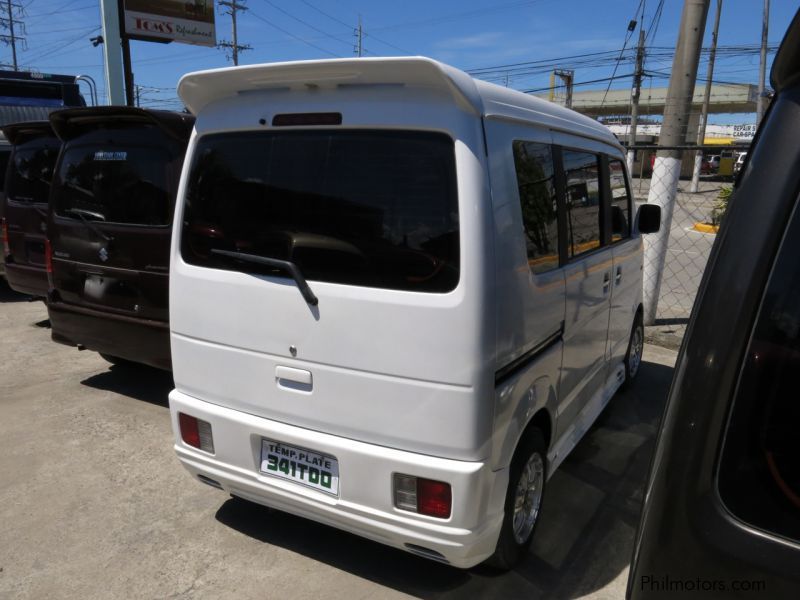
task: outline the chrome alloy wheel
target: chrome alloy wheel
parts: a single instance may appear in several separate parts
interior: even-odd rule
[[[538,517],[542,499],[544,480],[544,463],[541,454],[534,452],[529,458],[521,473],[517,486],[515,495],[513,519],[513,532],[515,540],[518,544],[524,544],[530,536]]]
[[[628,369],[631,378],[635,377],[641,364],[643,353],[643,327],[638,323],[634,330],[631,342]]]

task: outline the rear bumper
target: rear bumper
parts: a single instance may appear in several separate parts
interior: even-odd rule
[[[49,286],[47,275],[45,268],[17,264],[12,262],[5,263],[5,276],[10,287],[17,292],[28,295],[37,297],[46,298]]]
[[[177,455],[184,466],[194,477],[210,478],[230,494],[332,526],[378,542],[464,568],[479,564],[494,552],[502,523],[507,471],[492,471],[486,463],[445,459],[373,445],[277,422],[204,402],[175,390],[170,395],[170,408]],[[266,438],[314,450],[334,456],[339,460],[340,492],[339,498],[290,482],[259,473],[261,438]],[[452,513],[450,519],[438,519],[400,510],[393,506],[392,487],[393,473],[402,473],[448,482],[452,487]],[[189,446],[182,441],[178,423],[179,411],[211,423],[215,451],[212,455]]]
[[[73,305],[51,299],[48,306],[53,341],[72,346],[81,346],[91,350],[166,370],[171,370],[170,342],[168,322],[132,318],[112,313]]]

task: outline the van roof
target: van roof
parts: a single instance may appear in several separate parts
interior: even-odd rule
[[[279,89],[288,90],[335,89],[343,87],[395,85],[432,88],[448,93],[455,104],[477,116],[513,119],[541,124],[551,128],[580,134],[619,146],[619,142],[609,129],[590,118],[563,107],[517,91],[475,79],[463,71],[426,57],[372,57],[286,62],[233,67],[195,72],[184,75],[178,85],[178,95],[193,114],[198,115],[208,104],[224,98],[258,90]]]
[[[188,140],[194,121],[194,116],[186,113],[121,106],[99,106],[91,107],[72,108],[54,111],[50,115],[50,123],[57,136],[63,141],[67,141],[89,131],[115,125],[119,123],[140,123],[156,125],[170,135],[181,140]]]
[[[41,121],[32,121],[10,124],[3,126],[2,131],[8,141],[13,145],[21,144],[36,138],[53,136],[54,133],[49,121],[45,120]]]

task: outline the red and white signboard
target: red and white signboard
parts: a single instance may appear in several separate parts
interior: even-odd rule
[[[169,41],[208,46],[216,46],[214,11],[214,0],[124,0],[124,30],[127,37]]]

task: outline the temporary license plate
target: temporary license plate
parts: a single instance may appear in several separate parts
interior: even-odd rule
[[[265,474],[296,482],[325,493],[338,496],[339,476],[338,459],[306,449],[266,439],[262,439],[260,471]]]

